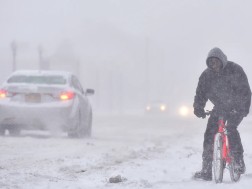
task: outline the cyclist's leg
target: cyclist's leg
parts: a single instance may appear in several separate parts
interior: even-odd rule
[[[212,114],[208,120],[207,127],[204,136],[203,148],[202,159],[203,160],[202,165],[202,170],[196,173],[195,176],[197,178],[201,178],[205,180],[212,180],[212,167],[213,153],[213,149],[214,137],[218,130],[218,124],[217,126],[218,118],[214,115]]]
[[[241,173],[244,173],[245,171],[245,164],[243,158],[243,151],[244,153],[243,146],[241,140],[240,135],[237,129],[238,126],[241,122],[243,118],[244,117],[240,117],[232,116],[234,117],[230,117],[227,122],[227,126],[229,141],[230,149],[234,158],[235,162],[241,167]]]
[[[213,155],[213,149],[214,137],[218,130],[218,124],[217,126],[218,120],[218,119],[215,115],[211,115],[208,121],[206,130],[204,134],[203,151],[202,158],[204,163],[205,160],[211,164],[212,163]]]

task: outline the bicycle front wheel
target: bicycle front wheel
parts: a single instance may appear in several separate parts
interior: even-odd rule
[[[223,144],[222,137],[220,133],[217,133],[215,136],[214,141],[213,158],[213,168],[214,178],[216,183],[221,183],[223,179],[224,163],[224,161],[222,157],[222,148]]]

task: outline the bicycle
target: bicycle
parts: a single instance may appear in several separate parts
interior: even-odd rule
[[[223,116],[220,116],[218,120],[218,131],[215,135],[214,139],[213,156],[213,161],[212,165],[214,177],[216,183],[221,183],[223,180],[224,169],[226,168],[229,169],[230,175],[232,181],[235,182],[239,181],[241,175],[238,170],[236,170],[235,166],[235,162],[230,150],[228,137],[226,128],[227,126]],[[207,110],[206,115],[210,115],[212,111],[208,111]]]

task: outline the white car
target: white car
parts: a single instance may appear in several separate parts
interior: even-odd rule
[[[92,109],[89,100],[86,96],[94,94],[94,89],[83,89],[77,77],[71,73],[60,71],[49,71],[27,70],[23,70],[21,71],[17,71],[11,74],[7,80],[3,83],[0,89],[0,135],[4,135],[6,130],[8,130],[10,135],[19,135],[21,130],[26,129],[53,130],[58,127],[64,131],[67,132],[69,137],[82,137],[91,135],[92,125]]]

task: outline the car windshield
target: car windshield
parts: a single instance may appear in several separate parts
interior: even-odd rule
[[[55,75],[50,75],[44,76],[46,75],[41,76],[29,75],[31,76],[23,75],[15,75],[8,79],[7,83],[21,83],[38,84],[53,84],[62,85],[66,84],[66,80],[63,76]]]

